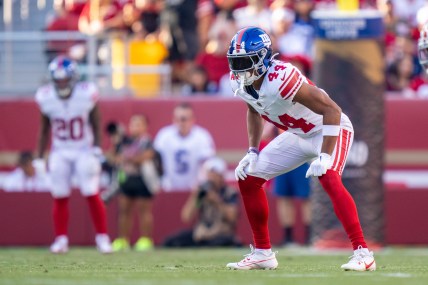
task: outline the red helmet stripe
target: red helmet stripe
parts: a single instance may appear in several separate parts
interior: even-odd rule
[[[237,37],[236,44],[236,50],[239,50],[241,47],[242,38],[245,32],[248,28],[245,28],[241,30]]]

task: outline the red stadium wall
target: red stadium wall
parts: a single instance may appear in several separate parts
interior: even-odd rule
[[[25,245],[49,245],[53,238],[53,231],[51,214],[52,200],[49,193],[5,193],[0,190],[0,246]],[[192,225],[181,223],[180,214],[181,207],[187,198],[188,193],[161,193],[155,198],[154,209],[154,238],[157,245],[162,244],[166,236],[176,233],[181,230]],[[92,226],[88,208],[86,204],[86,200],[81,197],[78,191],[74,191],[70,201],[70,221],[69,232],[70,242],[74,245],[83,245],[94,244],[94,231]],[[238,238],[245,244],[250,244],[252,235],[245,214],[241,206],[241,211],[237,234]],[[113,200],[107,206],[109,233],[113,238],[117,236],[117,201]],[[270,221],[272,230],[271,235],[274,244],[280,244],[282,232],[279,229],[275,213],[275,201],[270,194],[269,199],[272,214]],[[303,226],[299,224],[296,230],[296,237],[298,241],[303,241]],[[133,242],[137,239],[137,230],[133,231]],[[135,220],[134,229],[137,229],[137,220]]]
[[[428,169],[428,132],[422,131],[428,121],[428,100],[414,100],[388,99],[386,103],[386,168],[421,168]],[[52,241],[51,199],[48,193],[5,193],[0,190],[0,245],[47,245]],[[428,189],[411,190],[399,185],[385,185],[385,241],[392,244],[407,243],[428,243],[428,221],[425,217],[425,206],[428,196]],[[245,120],[246,105],[242,101],[235,99],[205,98],[185,98],[193,104],[197,118],[197,122],[208,129],[213,134],[218,151],[224,153],[243,154],[247,144]],[[0,154],[35,148],[39,121],[37,106],[32,100],[1,100],[0,105]],[[170,123],[172,110],[176,103],[184,99],[155,99],[151,100],[125,99],[114,99],[109,98],[100,101],[103,125],[112,120],[126,123],[134,113],[144,113],[149,117],[151,131],[153,135],[163,126]],[[180,222],[178,213],[187,195],[182,193],[162,193],[155,199],[155,240],[158,245],[167,236],[185,226]],[[85,200],[78,197],[79,193],[74,193],[71,202],[70,238],[73,244],[93,244],[93,233]],[[276,218],[274,198],[270,196],[272,241],[278,243],[282,234]],[[249,243],[251,236],[244,212],[242,210],[238,232],[244,243]],[[116,206],[114,202],[108,208],[111,236],[116,237]],[[302,229],[299,223],[298,240],[302,238]],[[233,157],[229,159],[232,165],[238,158]],[[109,147],[105,138],[103,148]]]

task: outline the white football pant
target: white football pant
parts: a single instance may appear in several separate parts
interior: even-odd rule
[[[317,158],[320,155],[323,138],[322,133],[319,132],[310,137],[304,138],[288,132],[283,132],[274,139],[260,152],[254,172],[248,172],[248,166],[244,169],[247,174],[269,180],[279,175],[290,171],[305,163]],[[341,175],[352,144],[354,135],[353,130],[341,129],[337,142],[332,155],[332,164],[329,169],[337,171]]]
[[[77,180],[77,186],[80,190],[83,196],[91,196],[97,194],[99,190],[99,186],[101,170],[101,166],[97,157],[90,151],[57,150],[50,153],[48,166],[51,183],[51,193],[54,198],[62,198],[69,197],[71,193],[71,181],[73,176],[75,176]]]

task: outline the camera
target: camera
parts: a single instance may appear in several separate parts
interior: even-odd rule
[[[198,201],[202,200],[206,195],[208,192],[215,188],[214,183],[211,181],[207,181],[205,182],[199,186],[198,199]]]

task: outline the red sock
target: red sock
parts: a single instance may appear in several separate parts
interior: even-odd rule
[[[245,180],[239,180],[239,187],[245,208],[252,230],[255,248],[260,249],[270,249],[271,247],[268,226],[268,220],[269,208],[266,194],[262,186],[267,181],[264,179],[248,175]]]
[[[53,210],[52,214],[53,214],[54,229],[55,235],[55,236],[66,235],[67,235],[68,229],[69,212],[68,205],[69,198],[67,197],[65,198],[58,198],[54,199]]]
[[[88,196],[87,199],[89,206],[91,215],[95,229],[97,234],[103,234],[107,233],[107,222],[105,206],[100,197],[99,194],[97,194],[92,196]]]
[[[340,176],[337,171],[328,170],[326,174],[320,177],[319,179],[324,189],[330,197],[336,214],[343,226],[355,250],[361,245],[363,248],[367,248],[360,222],[358,216],[356,205],[352,197],[343,184]]]

